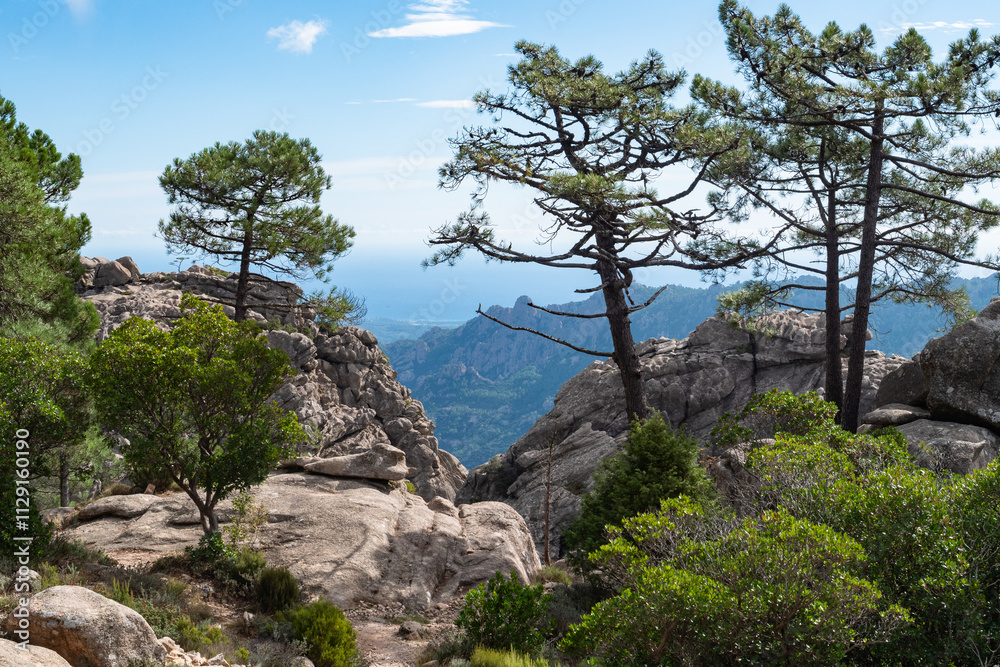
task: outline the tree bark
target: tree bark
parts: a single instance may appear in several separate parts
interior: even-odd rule
[[[238,322],[243,321],[246,317],[246,301],[249,290],[249,280],[250,258],[251,246],[253,238],[253,224],[251,218],[245,224],[243,246],[241,254],[239,276],[235,300],[235,311],[234,320]]]
[[[859,261],[856,296],[849,357],[847,381],[845,390],[841,424],[846,431],[855,432],[858,426],[866,340],[871,299],[872,282],[876,243],[876,229],[881,190],[884,132],[884,120],[881,104],[878,104],[874,118],[866,190],[866,196]]]
[[[597,234],[597,246],[608,259],[602,258],[597,262],[598,272],[603,286],[602,290],[606,308],[606,316],[608,321],[614,350],[613,359],[619,368],[624,390],[626,414],[629,423],[647,418],[649,411],[640,363],[636,351],[630,325],[630,315],[623,283],[611,258],[616,257],[614,240],[610,232],[602,231]]]
[[[70,498],[69,497],[69,464],[67,455],[61,455],[59,459],[59,476],[60,498],[60,507],[69,507]]]
[[[844,402],[840,339],[841,333],[839,267],[839,241],[836,228],[836,191],[831,189],[828,194],[826,227],[825,310],[826,321],[825,325],[826,335],[825,347],[826,359],[825,399],[836,405],[838,409],[837,420],[840,420]]]

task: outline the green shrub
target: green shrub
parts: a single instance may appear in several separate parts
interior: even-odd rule
[[[215,564],[221,561],[235,557],[235,552],[224,542],[222,533],[217,531],[210,534],[205,534],[201,536],[197,548],[186,547],[185,551],[191,561],[196,563]]]
[[[607,458],[596,472],[593,492],[584,496],[580,513],[563,535],[563,542],[576,565],[586,565],[586,554],[607,542],[605,526],[619,524],[624,518],[655,510],[663,499],[683,495],[706,501],[714,497],[714,487],[698,462],[698,441],[689,435],[674,429],[657,414],[644,422],[632,424],[622,452]]]
[[[489,580],[466,594],[465,603],[454,624],[465,632],[471,645],[504,650],[511,649],[531,654],[538,653],[544,642],[542,626],[551,596],[544,594],[541,586],[526,586],[521,583],[516,573],[511,571],[509,581],[499,571]]]
[[[237,575],[249,581],[255,581],[266,566],[266,562],[262,553],[249,548],[244,547],[237,552],[234,559],[234,570]]]
[[[175,624],[176,635],[172,637],[187,651],[198,651],[209,645],[219,644],[225,641],[224,635],[219,627],[205,623],[196,624],[187,615],[182,615],[177,620]]]
[[[858,543],[830,528],[796,518],[781,510],[748,518],[718,540],[699,536],[700,508],[685,499],[664,501],[660,512],[627,520],[615,538],[593,556],[601,566],[621,572],[625,585],[616,596],[597,604],[569,634],[560,646],[571,653],[595,653],[610,664],[785,665],[838,665],[854,650],[886,639],[908,620],[904,609],[884,602],[876,585],[855,575],[866,557]]]
[[[793,435],[803,435],[836,429],[834,418],[837,412],[836,405],[824,400],[814,391],[797,396],[791,392],[774,389],[764,394],[754,394],[739,413],[725,413],[712,431],[712,439],[717,445],[728,446],[741,442],[750,442],[773,437],[778,433]]]
[[[262,611],[269,612],[280,611],[289,607],[294,603],[299,594],[299,587],[294,577],[287,568],[279,567],[271,567],[263,570],[256,585],[256,595],[257,601]]]
[[[532,576],[532,583],[537,584],[556,583],[568,586],[572,584],[572,580],[568,572],[554,565],[544,566]]]
[[[278,615],[278,621],[286,621],[291,623],[294,639],[305,641],[308,645],[307,657],[318,667],[352,667],[357,659],[356,634],[350,622],[339,608],[328,601],[321,599],[308,605],[297,607]]]
[[[543,659],[534,659],[528,656],[512,651],[501,651],[483,648],[477,648],[472,655],[470,662],[470,667],[549,667],[549,662]]]

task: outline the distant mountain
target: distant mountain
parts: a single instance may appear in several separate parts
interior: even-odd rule
[[[434,423],[441,447],[456,455],[469,469],[504,451],[548,410],[559,387],[595,359],[529,333],[508,330],[479,315],[456,328],[433,328],[415,339],[399,339],[382,345],[400,379],[420,399]],[[654,337],[683,338],[717,310],[717,296],[740,285],[699,288],[671,286],[648,308],[633,316],[633,334],[637,342]],[[868,347],[911,357],[945,324],[938,311],[927,307],[882,303],[874,307],[869,324],[877,338]],[[610,352],[611,346],[606,320],[557,317],[529,307],[529,297],[520,297],[512,308],[493,306],[486,312],[515,326],[534,328],[585,348]],[[975,308],[983,308],[997,292],[997,277],[956,280],[956,285],[966,287]],[[545,307],[554,310],[587,314],[603,311],[603,299],[598,293],[583,301]],[[794,295],[793,301],[808,307],[822,307],[823,292],[809,290]],[[631,291],[636,303],[647,300],[655,290],[641,285]]]
[[[364,319],[359,326],[372,332],[378,338],[380,345],[402,339],[413,339],[432,329],[439,327],[454,328],[463,322],[428,322],[401,320],[389,318],[375,317]]]

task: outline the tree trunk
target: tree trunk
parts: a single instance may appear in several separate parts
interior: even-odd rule
[[[869,163],[862,234],[847,380],[841,422],[843,428],[854,433],[858,426],[865,351],[869,315],[876,241],[876,227],[880,200],[883,156],[883,141],[884,121],[881,104],[877,104],[872,130],[871,149]]]
[[[825,345],[826,359],[825,399],[837,405],[838,410],[837,418],[839,422],[843,406],[843,384],[840,341],[841,329],[840,306],[840,291],[839,242],[836,225],[836,191],[831,189],[828,194],[826,229],[826,268],[825,275],[826,287],[825,291],[826,339]]]
[[[64,454],[59,456],[59,477],[60,499],[60,507],[69,507],[70,500],[69,495],[69,475],[70,477],[68,457]]]
[[[613,346],[614,353],[613,358],[619,369],[624,389],[626,414],[629,424],[635,420],[647,418],[649,411],[641,369],[630,326],[630,314],[623,284],[616,268],[610,258],[617,256],[613,236],[608,232],[598,232],[597,237],[597,246],[609,259],[602,259],[597,262],[598,273],[602,282],[602,288]]]
[[[246,317],[246,301],[249,290],[249,280],[250,258],[251,248],[253,237],[252,233],[253,227],[252,218],[245,223],[243,248],[241,254],[239,275],[235,299],[235,311],[234,320],[238,322],[243,321]]]

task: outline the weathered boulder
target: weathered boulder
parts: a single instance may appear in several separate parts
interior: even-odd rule
[[[1000,430],[1000,298],[995,298],[975,318],[930,341],[919,355],[919,363],[930,387],[926,402],[935,418],[985,426],[995,431]]]
[[[28,608],[32,642],[57,653],[75,667],[127,667],[141,661],[162,661],[166,654],[147,622],[135,611],[83,587],[71,586],[55,586],[32,596]]]
[[[353,607],[359,599],[402,603],[422,610],[449,601],[498,572],[515,570],[526,582],[540,564],[524,519],[506,504],[492,503],[457,506],[440,495],[428,502],[395,483],[297,472],[273,475],[254,491],[271,515],[260,542],[268,562],[289,567],[308,592],[324,596],[342,607]],[[202,534],[192,501],[181,493],[159,496],[143,515],[128,519],[107,515],[80,523],[63,534],[109,552],[147,553],[150,560],[196,545]],[[219,507],[220,519],[225,525],[232,505],[226,500]]]
[[[998,454],[998,439],[989,429],[965,424],[920,419],[896,427],[908,440],[910,453],[916,458],[918,465],[934,470],[947,470],[955,473],[966,474],[986,467]]]
[[[302,292],[296,285],[252,275],[247,317],[269,327],[269,321],[299,328],[298,333],[274,329],[267,332],[269,344],[285,352],[296,372],[273,396],[278,405],[296,413],[309,436],[309,443],[298,455],[326,459],[363,453],[380,444],[388,444],[405,453],[406,465],[414,470],[406,476],[426,500],[440,495],[453,499],[468,473],[453,455],[439,449],[432,421],[427,417],[420,402],[413,399],[409,390],[396,381],[396,375],[370,332],[354,327],[343,327],[332,333],[323,333],[314,322],[315,312],[295,306]],[[83,289],[82,296],[94,304],[103,319],[96,339],[101,340],[132,316],[148,318],[164,328],[181,316],[180,301],[184,292],[212,301],[233,302],[238,276],[196,265],[183,272],[141,275],[128,284],[128,289]]]
[[[406,478],[408,471],[404,452],[387,444],[377,443],[369,449],[359,453],[317,460],[307,463],[303,467],[306,471],[330,476],[353,477],[369,479],[394,480],[402,480]]]
[[[82,520],[88,520],[108,515],[126,518],[131,518],[142,515],[153,505],[157,503],[157,499],[154,495],[138,494],[129,495],[114,495],[98,499],[85,505],[79,511],[76,517]]]
[[[882,379],[875,397],[875,406],[880,407],[891,404],[901,404],[915,406],[925,406],[929,391],[929,385],[919,362],[910,360],[902,364],[888,374]]]
[[[752,394],[776,388],[801,393],[812,390],[822,392],[825,380],[825,321],[822,315],[783,311],[769,315],[761,324],[771,335],[753,335],[732,327],[721,315],[704,321],[686,340],[652,339],[637,345],[649,403],[676,426],[683,426],[704,442],[722,414],[741,409]],[[456,502],[495,500],[509,503],[525,517],[539,550],[544,543],[545,484],[549,446],[553,446],[550,522],[551,554],[560,553],[560,535],[580,509],[579,495],[590,488],[592,474],[601,460],[619,447],[627,431],[622,387],[618,369],[612,360],[596,361],[565,383],[556,395],[554,407],[505,453],[472,471]],[[881,378],[906,360],[899,356],[887,357],[878,352],[868,351],[862,393],[861,415],[873,410],[875,392]]]
[[[893,403],[882,406],[873,411],[866,414],[861,420],[863,424],[868,424],[876,427],[897,426],[921,419],[929,419],[931,415],[930,411],[922,407]]]
[[[38,646],[28,645],[26,650],[20,649],[14,642],[0,638],[0,664],[4,667],[72,667],[65,659],[57,653],[49,649]]]
[[[107,286],[120,286],[129,283],[132,279],[132,273],[128,268],[117,261],[113,261],[99,266],[93,279],[93,286],[96,288]]]

